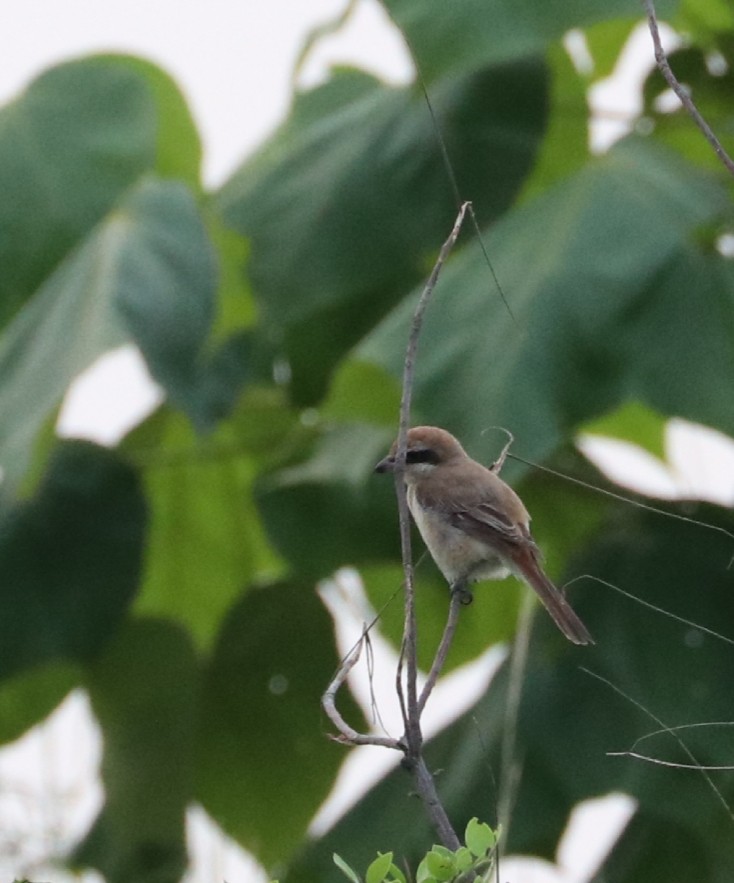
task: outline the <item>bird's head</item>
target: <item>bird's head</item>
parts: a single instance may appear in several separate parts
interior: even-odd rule
[[[459,441],[448,432],[438,427],[420,426],[409,430],[407,440],[405,474],[407,479],[427,474],[438,466],[467,456]],[[376,465],[375,472],[381,473],[396,471],[397,440],[392,446],[388,455]]]

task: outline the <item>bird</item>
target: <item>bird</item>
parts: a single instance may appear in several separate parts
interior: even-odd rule
[[[408,507],[428,550],[454,592],[462,593],[462,600],[471,601],[468,585],[485,580],[503,579],[512,573],[534,590],[558,627],[568,640],[578,645],[594,644],[592,636],[561,592],[543,571],[540,551],[530,532],[530,517],[518,494],[497,475],[507,449],[493,467],[488,468],[469,457],[457,438],[444,429],[433,426],[418,426],[408,430],[406,458],[403,476],[406,486]],[[396,472],[397,440],[388,453],[374,468],[377,473]]]

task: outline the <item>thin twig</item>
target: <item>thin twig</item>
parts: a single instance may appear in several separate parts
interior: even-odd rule
[[[454,635],[458,621],[462,598],[462,593],[454,590],[451,594],[448,617],[441,640],[428,676],[418,700],[418,714],[421,715],[445,663]]]
[[[689,748],[675,731],[676,728],[670,727],[640,702],[625,692],[610,680],[587,668],[581,666],[579,670],[605,684],[628,702],[641,711],[658,725],[662,731],[671,735],[701,775],[708,786],[721,804],[731,823],[734,824],[734,812],[706,770],[698,761]]]
[[[352,745],[373,745],[401,750],[401,746],[397,740],[391,738],[357,733],[344,719],[336,707],[335,700],[336,694],[345,682],[350,672],[358,661],[361,655],[363,640],[360,640],[352,652],[345,657],[331,682],[322,697],[321,703],[324,711],[339,732],[339,736],[335,737],[336,741]]]
[[[656,13],[653,0],[643,0],[648,20],[648,24],[653,43],[657,66],[670,87],[706,138],[721,161],[732,175],[734,175],[734,162],[728,154],[714,133],[697,108],[690,94],[680,83],[675,76],[670,66],[660,38]]]

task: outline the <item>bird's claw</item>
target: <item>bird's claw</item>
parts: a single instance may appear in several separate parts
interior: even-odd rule
[[[473,594],[464,584],[457,584],[451,587],[452,594],[458,597],[459,601],[463,606],[467,606],[473,602]]]

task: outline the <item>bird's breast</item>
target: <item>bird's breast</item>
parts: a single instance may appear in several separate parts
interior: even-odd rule
[[[491,546],[472,537],[450,523],[446,514],[438,509],[424,507],[420,504],[414,487],[409,486],[407,492],[408,505],[421,535],[432,557],[448,582],[452,584],[459,580],[477,581],[487,579],[501,579],[508,575],[510,571],[498,554]]]

